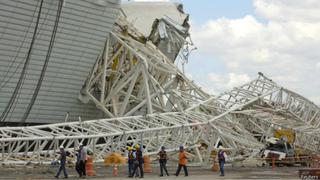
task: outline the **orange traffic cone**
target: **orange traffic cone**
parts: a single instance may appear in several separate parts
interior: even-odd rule
[[[150,166],[151,161],[149,156],[144,156],[144,172],[147,173],[151,173],[152,171],[151,164]]]
[[[117,165],[114,165],[113,172],[113,176],[118,176],[118,169]]]
[[[219,171],[219,167],[218,163],[214,162],[212,167],[212,171],[216,172]]]
[[[218,162],[217,164],[215,159],[216,157],[217,156],[213,156],[213,162],[212,171],[216,172],[219,171],[219,167]]]
[[[96,174],[94,170],[93,169],[93,158],[92,157],[88,155],[87,157],[86,168],[86,172],[87,176],[95,176]]]

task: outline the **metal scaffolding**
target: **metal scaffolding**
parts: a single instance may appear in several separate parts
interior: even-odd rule
[[[145,154],[154,155],[163,144],[170,151],[176,151],[180,144],[186,146],[197,158],[199,162],[208,161],[210,152],[220,144],[230,149],[232,155],[236,155],[240,150],[247,154],[258,151],[264,147],[265,138],[270,137],[274,130],[280,127],[294,130],[296,134],[296,145],[316,152],[320,152],[320,137],[319,133],[320,117],[320,108],[301,96],[294,93],[280,86],[260,73],[257,79],[216,96],[211,96],[205,92],[179,70],[169,58],[164,54],[150,41],[141,39],[141,35],[129,24],[119,19],[117,27],[114,32],[110,33],[103,50],[99,56],[79,95],[79,99],[85,103],[92,101],[106,115],[107,119],[62,123],[46,125],[25,127],[0,127],[1,159],[3,163],[24,163],[29,162],[46,163],[52,161],[55,157],[55,152],[60,145],[71,151],[77,147],[80,143],[84,144],[94,152],[96,162],[102,160],[109,154],[113,152],[125,153],[127,145],[140,144]],[[199,153],[199,147],[203,143],[207,145],[206,154]],[[261,138],[256,138],[258,134]]]

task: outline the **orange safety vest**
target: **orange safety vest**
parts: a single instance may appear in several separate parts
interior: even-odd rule
[[[187,163],[187,157],[185,152],[179,152],[179,165],[186,165]]]

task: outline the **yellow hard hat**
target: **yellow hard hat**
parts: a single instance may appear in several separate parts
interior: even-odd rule
[[[140,147],[137,143],[135,146],[136,149],[139,149]]]
[[[130,146],[128,146],[128,150],[132,150],[134,149]]]

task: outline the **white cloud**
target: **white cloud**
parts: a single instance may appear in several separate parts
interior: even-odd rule
[[[253,1],[255,8],[257,14],[269,20],[278,21],[300,21],[307,22],[305,21],[311,22],[320,20],[320,10],[319,12],[320,7],[319,0],[253,0]]]
[[[240,74],[232,73],[232,72],[225,75],[216,74],[214,73],[210,73],[208,74],[208,78],[209,82],[208,85],[210,85],[219,91],[230,90],[234,87],[237,86],[241,85],[250,81],[252,79],[246,74]],[[205,87],[208,89],[210,89],[210,87]]]
[[[320,96],[315,96],[311,97],[312,101],[317,105],[320,107]]]
[[[241,81],[250,79],[249,75],[255,74],[258,72],[262,72],[280,84],[307,97],[319,104],[320,100],[315,98],[320,96],[320,91],[314,89],[320,89],[320,81],[315,81],[314,77],[320,77],[320,18],[320,0],[255,0],[253,1],[257,14],[264,17],[267,21],[263,23],[258,21],[253,15],[248,15],[242,18],[234,19],[221,18],[215,20],[211,20],[200,26],[192,24],[191,34],[194,41],[198,48],[198,53],[208,54],[213,57],[217,57],[224,62],[226,67],[227,75],[219,75],[217,72],[208,74],[208,82],[214,82],[215,86],[211,86],[219,91],[234,85]]]
[[[205,86],[200,87],[204,90],[203,91],[211,95],[217,95],[218,93],[214,88]]]

